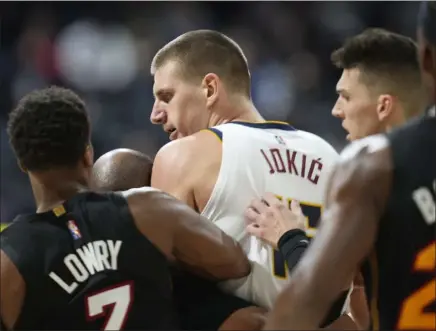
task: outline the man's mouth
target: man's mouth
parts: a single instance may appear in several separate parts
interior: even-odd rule
[[[346,131],[347,135],[346,136],[346,140],[350,141],[351,137],[351,136],[349,132],[345,127],[343,123],[342,122],[342,126],[345,131]]]
[[[178,133],[176,129],[174,129],[171,133],[169,137],[170,140],[174,140],[177,139]]]
[[[165,130],[169,135],[169,139],[171,140],[175,140],[177,137],[177,129],[175,128],[168,128],[170,129],[165,129]]]

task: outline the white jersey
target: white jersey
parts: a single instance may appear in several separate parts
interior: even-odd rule
[[[270,309],[278,294],[287,282],[288,272],[280,253],[256,238],[247,234],[243,214],[252,199],[260,196],[266,192],[271,192],[289,201],[296,199],[300,201],[304,213],[308,218],[309,226],[308,235],[313,235],[322,209],[324,195],[329,174],[339,155],[332,146],[321,138],[313,134],[295,129],[286,123],[278,122],[252,123],[232,122],[209,129],[222,137],[222,161],[219,175],[211,196],[202,213],[206,217],[228,234],[239,241],[253,265],[253,272],[243,281],[230,281],[223,284],[225,289],[245,299]]]

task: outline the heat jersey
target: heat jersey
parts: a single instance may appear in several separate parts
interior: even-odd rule
[[[294,199],[299,200],[308,223],[308,235],[313,236],[321,213],[327,180],[338,155],[334,148],[323,139],[313,134],[298,130],[283,122],[248,123],[242,122],[233,122],[210,128],[222,141],[222,159],[220,171],[214,188],[202,214],[214,223],[229,235],[238,240],[253,263],[253,271],[245,281],[230,281],[225,284],[224,288],[245,299],[270,309],[277,295],[288,281],[288,270],[280,253],[256,238],[246,234],[243,214],[252,199],[260,196],[266,192],[272,192],[289,203]]]
[[[391,194],[384,215],[380,221],[377,241],[368,263],[362,268],[372,319],[372,330],[436,330],[436,282],[435,278],[436,262],[435,202],[436,180],[436,109],[434,108],[424,117],[416,120],[388,135],[394,169],[392,181]]]
[[[10,226],[1,233],[1,247],[18,269],[26,284],[26,294],[20,316],[13,329],[40,330],[169,330],[178,328],[173,308],[171,277],[166,257],[144,236],[137,229],[124,196],[115,193],[99,194],[89,192],[79,194],[51,211],[43,213],[19,216]]]

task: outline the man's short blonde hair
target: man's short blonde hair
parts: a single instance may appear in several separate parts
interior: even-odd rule
[[[151,74],[154,75],[159,68],[171,61],[175,61],[179,63],[181,72],[184,78],[193,81],[201,81],[206,74],[213,73],[220,77],[221,79],[231,92],[243,94],[250,97],[250,75],[247,60],[243,52],[237,43],[223,34],[219,32],[211,30],[196,30],[185,33],[167,44],[157,52],[152,61],[151,68]]]

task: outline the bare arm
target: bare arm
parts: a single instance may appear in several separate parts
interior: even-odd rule
[[[156,155],[153,167],[151,181],[151,186],[161,190],[184,202],[195,209],[195,202],[193,192],[193,181],[195,180],[191,162],[196,159],[200,159],[192,150],[194,137],[189,136],[169,143],[160,149]]]
[[[195,134],[169,143],[159,150],[155,158],[152,174],[151,186],[159,189],[173,196],[187,204],[197,211],[201,211],[206,205],[215,186],[221,165],[222,153],[222,145],[221,141],[217,139],[216,135],[207,130],[203,130]]]
[[[20,315],[25,296],[26,288],[24,280],[16,267],[2,249],[1,253],[0,290],[0,314],[1,320],[8,331],[13,329]]]
[[[139,230],[170,258],[174,258],[191,271],[206,277],[218,280],[245,277],[250,271],[250,265],[247,258],[239,244],[208,220],[201,216],[185,204],[163,192],[150,188],[142,188],[125,192],[128,199],[129,206]]]
[[[368,305],[365,290],[364,283],[362,274],[359,272],[355,278],[353,285],[353,289],[351,294],[350,305],[350,311],[354,319],[361,330],[368,330],[370,323],[370,318],[368,309]]]
[[[326,206],[318,233],[301,261],[292,275],[290,283],[279,297],[267,323],[265,328],[278,330],[295,329],[316,329],[326,314],[330,306],[347,283],[351,281],[356,270],[372,248],[376,237],[379,221],[389,194],[391,178],[391,164],[390,153],[385,138],[378,136],[349,148],[337,166],[333,174],[328,187]],[[372,142],[368,148],[363,144]]]

